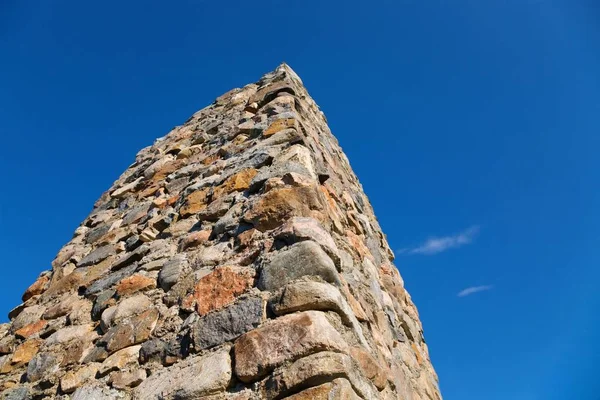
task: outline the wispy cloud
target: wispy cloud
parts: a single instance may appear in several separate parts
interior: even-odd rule
[[[464,231],[461,232],[454,235],[441,237],[431,237],[418,247],[401,249],[399,253],[417,254],[426,255],[432,255],[443,252],[450,249],[457,248],[470,243],[475,239],[480,230],[479,226],[475,225],[470,227]]]
[[[464,297],[477,293],[490,290],[494,287],[491,285],[483,285],[481,286],[475,286],[466,288],[461,291],[456,295],[459,297]]]

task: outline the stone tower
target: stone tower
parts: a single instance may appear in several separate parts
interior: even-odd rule
[[[418,314],[392,261],[393,255],[357,179],[319,109],[293,71],[285,63],[255,83],[227,93],[136,155],[135,161],[100,199],[52,264],[23,295],[23,303],[10,312],[11,323],[0,325],[0,388],[3,399],[225,399],[384,399],[441,400]]]

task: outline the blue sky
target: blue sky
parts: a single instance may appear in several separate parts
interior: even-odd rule
[[[0,115],[2,183],[0,189],[1,318],[18,303],[23,290],[45,269],[99,197],[131,162],[138,151],[231,88],[252,82],[285,60],[297,71],[324,112],[371,200],[381,224],[397,254],[396,263],[420,311],[431,355],[446,400],[599,400],[600,320],[599,308],[600,176],[600,3],[594,0],[544,0],[262,1],[150,1],[105,2],[3,0],[0,4]]]

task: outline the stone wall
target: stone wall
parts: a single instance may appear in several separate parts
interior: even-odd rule
[[[226,93],[164,137],[139,152],[133,164],[96,203],[93,210],[52,262],[52,270],[44,272],[23,295],[23,303],[10,312],[11,323],[0,325],[0,388],[4,399],[54,398],[65,399],[390,399],[441,399],[417,312],[392,261],[393,256],[366,196],[318,107],[310,97],[299,78],[285,63],[256,83]]]

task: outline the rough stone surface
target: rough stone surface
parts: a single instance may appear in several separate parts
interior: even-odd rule
[[[349,382],[343,378],[337,378],[330,382],[309,388],[293,395],[285,397],[286,400],[357,400],[362,399],[356,393]]]
[[[296,244],[285,250],[277,254],[263,266],[258,285],[261,289],[268,290],[272,290],[277,289],[289,282],[295,279],[305,276],[318,276],[328,282],[334,283],[338,283],[339,279],[333,262],[329,256],[323,251],[319,245],[311,241],[307,241]]]
[[[261,298],[252,297],[243,300],[220,311],[211,313],[199,319],[194,325],[192,329],[192,338],[195,346],[199,349],[206,349],[236,338],[243,334],[255,328],[262,322],[264,305]]]
[[[369,382],[355,369],[355,365],[350,357],[343,354],[328,352],[320,352],[300,359],[288,366],[283,367],[274,372],[263,384],[264,389],[263,393],[263,397],[269,399],[273,399],[297,390],[302,387],[308,382],[316,382],[327,381],[329,377],[342,377],[348,380],[356,392],[364,399],[373,399],[378,397],[378,390]]]
[[[213,353],[199,357],[194,357],[157,372],[146,379],[135,391],[134,399],[151,400],[193,399],[223,390],[228,386],[232,377],[231,362],[228,349],[224,349]]]
[[[234,302],[236,297],[242,294],[253,286],[255,273],[254,268],[224,266],[216,269],[211,273],[201,278],[195,286],[194,290],[193,299],[196,303],[196,309],[199,315],[204,315],[211,311],[220,309],[225,306]]]
[[[264,398],[317,399],[384,399],[441,400],[438,385],[417,311],[393,262],[394,256],[358,180],[320,110],[295,73],[285,63],[256,82],[227,92],[146,148],[140,150],[129,167],[100,198],[52,263],[23,293],[22,302],[9,312],[10,324],[0,324],[0,399],[160,399],[255,400]]]
[[[235,372],[239,379],[245,382],[250,382],[262,377],[274,368],[289,360],[293,360],[315,352],[329,350],[347,351],[347,345],[342,337],[329,322],[323,313],[314,310],[282,317],[244,335],[236,341],[234,350],[236,363]]]

